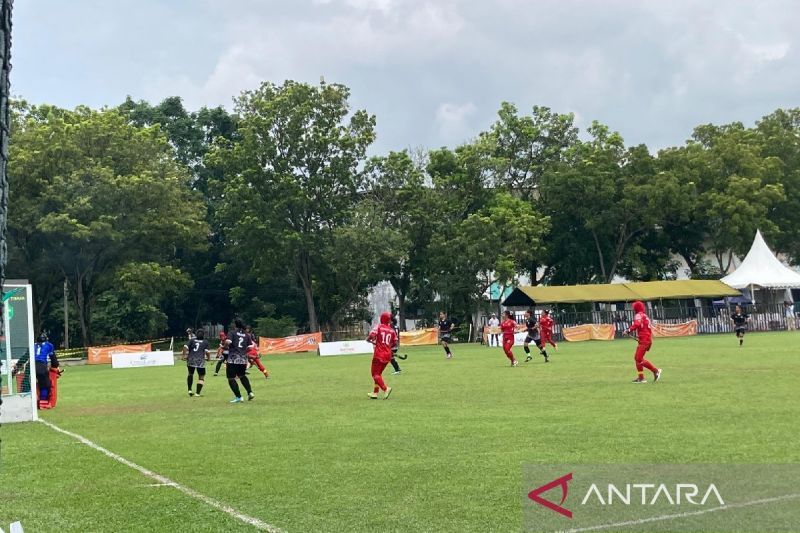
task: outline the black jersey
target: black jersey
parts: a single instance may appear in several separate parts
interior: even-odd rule
[[[441,334],[450,334],[452,330],[453,324],[453,322],[448,319],[444,319],[439,321],[439,330]]]
[[[526,319],[525,323],[527,331],[527,335],[532,338],[538,338],[540,335],[538,324],[538,321],[533,317]]]
[[[747,322],[748,315],[744,313],[732,313],[731,318],[734,322],[736,329],[744,328],[746,325],[746,320]]]
[[[210,345],[206,339],[200,340],[195,338],[189,341],[187,345],[188,350],[187,365],[189,366],[201,368],[205,367],[205,357]]]
[[[228,363],[233,364],[248,364],[248,359],[247,352],[248,348],[253,342],[252,337],[247,333],[243,331],[237,331],[230,337],[231,343],[229,348]]]

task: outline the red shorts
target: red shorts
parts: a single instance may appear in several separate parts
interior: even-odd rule
[[[388,361],[385,362],[374,358],[371,365],[371,375],[381,375],[388,363]]]
[[[635,354],[635,360],[640,361],[643,359],[647,351],[649,351],[652,345],[652,342],[644,344],[638,344]]]

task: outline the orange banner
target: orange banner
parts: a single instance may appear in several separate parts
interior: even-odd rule
[[[428,328],[424,329],[402,332],[400,332],[400,346],[434,345],[438,343],[438,336],[436,328]]]
[[[99,347],[92,347],[88,348],[88,364],[111,364],[111,354],[116,353],[126,353],[147,352],[152,351],[152,343],[145,343],[147,344],[123,345]]]
[[[593,340],[614,340],[615,334],[615,326],[607,324],[586,324],[577,326],[561,328],[564,339],[571,342]]]
[[[258,351],[259,355],[265,355],[279,353],[292,353],[316,351],[318,346],[322,341],[322,336],[320,332],[311,334],[298,335],[282,338],[271,338],[259,337],[259,343]]]
[[[671,337],[697,335],[698,324],[696,320],[692,320],[688,322],[677,324],[652,324],[651,326],[654,337]]]

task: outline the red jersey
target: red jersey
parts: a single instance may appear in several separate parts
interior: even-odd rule
[[[258,350],[257,346],[254,344],[248,347],[247,352],[247,356],[250,357],[258,357]]]
[[[517,325],[513,319],[505,319],[501,324],[501,328],[503,335],[503,339],[514,339]]]
[[[638,312],[635,316],[634,321],[628,330],[629,333],[636,331],[637,333],[639,344],[652,344],[652,334],[649,317],[643,312]]]
[[[376,326],[370,333],[367,340],[374,344],[374,358],[384,363],[388,363],[392,357],[392,347],[396,345],[398,340],[398,334],[391,325],[382,323]]]
[[[540,329],[544,332],[552,332],[554,324],[554,320],[548,315],[542,315],[539,320]]]

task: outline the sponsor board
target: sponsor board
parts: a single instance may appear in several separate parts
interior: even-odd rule
[[[322,356],[344,355],[353,354],[372,354],[374,346],[370,343],[364,340],[359,340],[357,341],[325,342],[319,344],[319,355]]]

